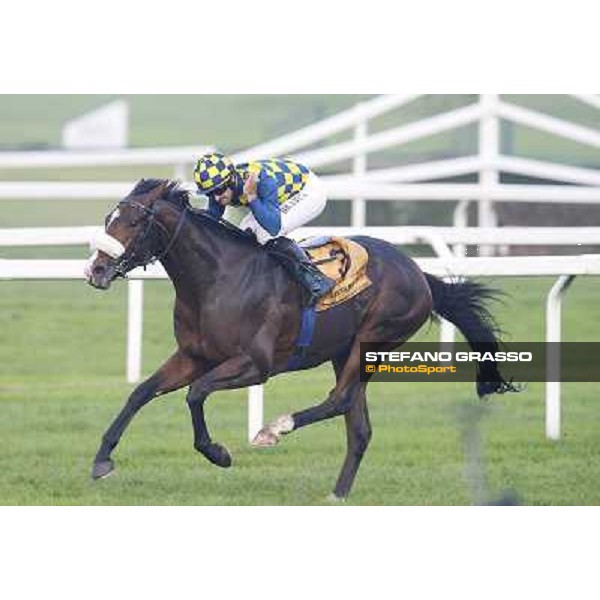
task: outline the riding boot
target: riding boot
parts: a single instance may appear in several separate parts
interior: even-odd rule
[[[285,237],[279,237],[268,241],[264,247],[279,261],[286,270],[308,293],[309,298],[308,300],[309,306],[313,305],[334,287],[335,281],[324,275],[317,267],[313,265],[310,259],[303,249],[297,245],[295,241]]]

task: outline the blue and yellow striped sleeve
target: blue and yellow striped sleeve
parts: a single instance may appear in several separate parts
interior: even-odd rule
[[[271,235],[276,236],[281,229],[281,219],[280,206],[278,200],[278,188],[276,180],[264,172],[260,172],[257,188],[257,198],[248,204],[258,224]]]

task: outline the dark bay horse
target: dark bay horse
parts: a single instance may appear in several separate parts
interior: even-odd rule
[[[295,353],[303,306],[302,292],[273,257],[245,232],[190,206],[188,193],[169,180],[141,180],[107,217],[104,235],[99,238],[87,272],[88,282],[98,289],[108,289],[113,280],[134,268],[159,259],[175,287],[174,331],[178,349],[153,375],[136,387],[126,404],[105,433],[94,462],[92,477],[105,477],[115,468],[110,456],[134,415],[153,398],[189,385],[187,400],[193,424],[195,449],[217,466],[230,467],[232,458],[226,448],[212,440],[205,421],[204,402],[213,391],[253,386],[289,369],[290,357]],[[484,302],[493,294],[492,290],[471,281],[448,283],[422,272],[412,260],[387,242],[363,236],[352,238],[365,247],[369,255],[368,274],[373,284],[344,304],[317,314],[313,342],[303,358],[302,370],[332,361],[337,383],[322,403],[276,419],[257,435],[258,445],[275,444],[280,436],[325,419],[344,415],[347,433],[347,453],[333,493],[338,498],[347,497],[371,436],[366,396],[367,382],[360,382],[360,342],[378,342],[390,350],[413,335],[434,312],[457,325],[473,349],[499,347],[494,326]],[[514,389],[501,376],[494,362],[477,371],[477,390],[480,396]]]

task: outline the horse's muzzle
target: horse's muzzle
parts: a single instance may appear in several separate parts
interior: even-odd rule
[[[112,282],[116,276],[116,264],[110,259],[105,259],[98,257],[86,266],[85,273],[87,283],[97,289],[104,290],[108,290]]]

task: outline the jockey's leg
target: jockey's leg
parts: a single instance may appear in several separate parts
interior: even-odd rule
[[[257,222],[252,213],[250,213],[244,217],[240,223],[239,228],[244,231],[251,230],[255,235],[259,244],[263,245],[271,239],[273,239],[273,236],[260,226],[261,225]]]
[[[311,174],[304,188],[281,205],[281,228],[277,236],[271,236],[259,226],[250,214],[242,223],[242,228],[249,227],[255,232],[257,238],[282,265],[291,276],[307,291],[309,299],[309,305],[313,305],[323,296],[330,291],[335,284],[333,280],[325,276],[318,268],[314,266],[307,254],[295,241],[285,236],[300,227],[306,224],[323,212],[327,200],[322,183],[316,175]]]
[[[304,188],[281,205],[281,229],[275,237],[260,226],[251,212],[244,217],[238,227],[242,230],[250,229],[255,235],[259,243],[263,245],[279,236],[286,236],[296,229],[308,223],[320,215],[325,208],[327,199],[322,182],[315,174],[311,174]]]
[[[310,259],[301,247],[296,244],[292,239],[281,236],[275,238],[260,226],[252,214],[248,214],[240,224],[240,230],[252,229],[259,243],[265,247],[273,257],[277,259],[289,275],[307,291],[309,299],[309,305],[313,305],[334,286],[335,282],[320,272],[312,263]],[[286,222],[282,213],[282,223]],[[286,228],[286,232],[292,230]]]
[[[293,196],[281,206],[281,216],[282,224],[280,235],[286,235],[294,230],[307,224],[320,215],[326,207],[327,199],[324,187],[320,179],[316,175],[311,174],[304,188],[297,194]]]
[[[309,295],[309,305],[313,305],[335,285],[335,281],[326,276],[313,264],[308,256],[305,252],[294,240],[284,237],[278,237],[267,242],[265,246],[273,257],[277,259],[291,276],[302,285]]]

